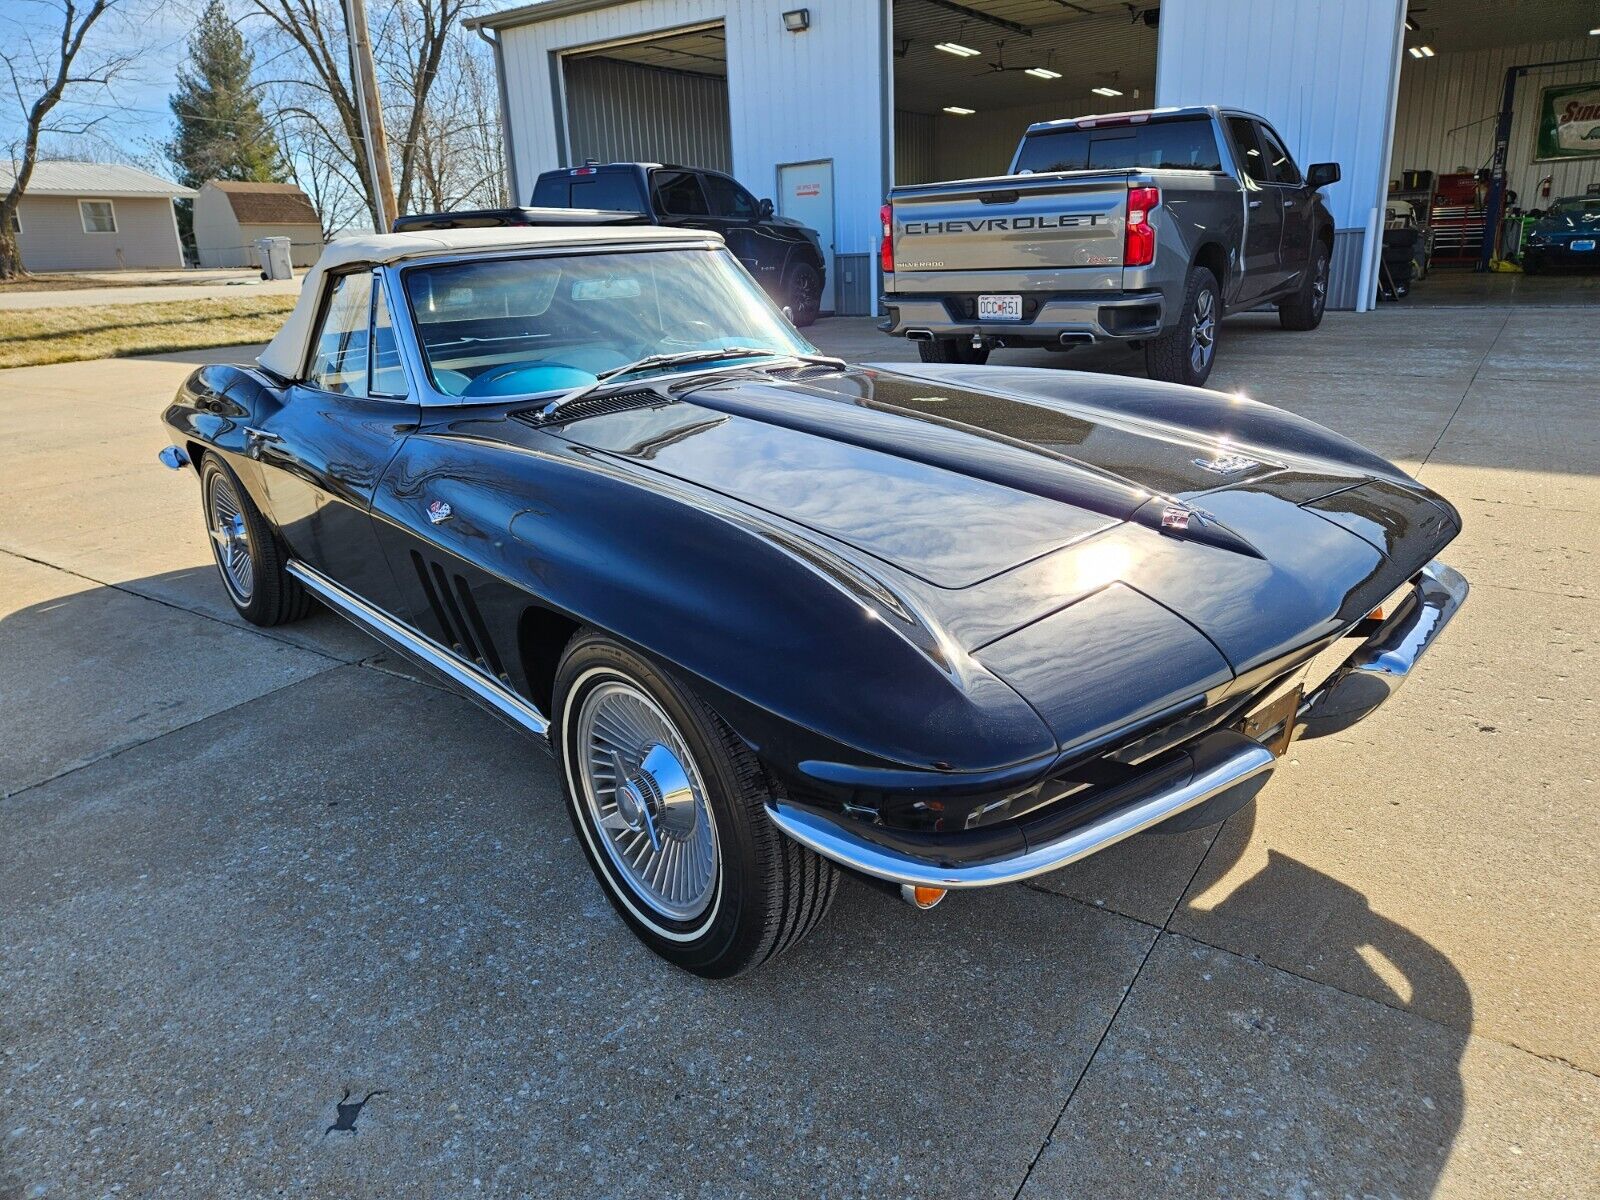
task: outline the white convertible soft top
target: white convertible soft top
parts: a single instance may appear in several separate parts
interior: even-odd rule
[[[296,378],[304,362],[318,309],[324,275],[346,267],[389,264],[413,258],[478,251],[489,252],[569,246],[716,241],[719,235],[705,230],[633,225],[565,226],[472,228],[343,237],[328,244],[316,264],[306,274],[296,305],[283,326],[256,360],[261,366],[285,378]]]

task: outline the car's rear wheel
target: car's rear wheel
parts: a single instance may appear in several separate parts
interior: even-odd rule
[[[806,327],[814,323],[820,313],[822,282],[819,272],[810,264],[800,263],[791,270],[786,291],[793,324],[798,327]]]
[[[1190,271],[1178,320],[1172,328],[1145,343],[1146,370],[1151,379],[1201,387],[1208,378],[1214,363],[1217,336],[1221,312],[1220,292],[1215,275],[1207,268],[1197,267]]]
[[[920,360],[927,363],[982,365],[988,361],[990,349],[987,344],[974,347],[970,339],[957,337],[942,337],[916,341]]]
[[[208,535],[219,574],[231,603],[244,619],[259,626],[273,626],[304,618],[313,608],[313,599],[284,569],[286,557],[274,533],[232,470],[215,453],[206,453],[201,464],[201,490]]]
[[[557,672],[553,737],[569,812],[591,868],[614,907],[639,938],[661,957],[696,974],[719,979],[748,971],[801,940],[824,916],[836,891],[838,871],[831,863],[779,833],[764,812],[773,788],[749,748],[686,686],[607,636],[586,630],[569,643]]]
[[[1297,331],[1308,331],[1319,327],[1325,310],[1331,267],[1331,253],[1326,243],[1318,242],[1310,265],[1300,287],[1294,295],[1278,305],[1281,328]],[[1408,286],[1400,294],[1410,290]]]

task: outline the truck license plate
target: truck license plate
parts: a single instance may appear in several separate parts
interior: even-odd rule
[[[1022,320],[1022,297],[1018,295],[980,295],[978,299],[978,316],[980,320]]]
[[[1571,247],[1573,251],[1593,251],[1596,246],[1596,239],[1582,239],[1571,241]]]

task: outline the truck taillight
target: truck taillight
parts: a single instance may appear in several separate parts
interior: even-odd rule
[[[1160,188],[1149,186],[1130,186],[1128,192],[1123,265],[1127,267],[1150,265],[1154,259],[1156,238],[1152,217],[1153,210],[1160,205]]]
[[[892,230],[892,210],[890,205],[885,204],[880,209],[881,232],[880,255],[881,270],[885,273],[894,273]]]

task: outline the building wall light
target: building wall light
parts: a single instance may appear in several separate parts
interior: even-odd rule
[[[789,33],[801,33],[807,31],[810,26],[810,16],[808,7],[783,12],[782,16],[784,27]]]

